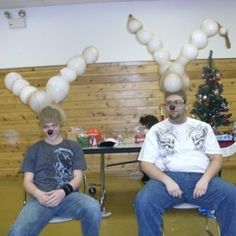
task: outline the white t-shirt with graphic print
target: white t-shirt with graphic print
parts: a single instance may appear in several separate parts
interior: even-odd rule
[[[206,154],[221,154],[221,150],[215,135],[210,125],[204,122],[191,118],[187,118],[186,122],[182,124],[173,124],[169,122],[168,118],[151,127],[146,136],[139,155],[138,160],[153,163],[163,171],[188,172],[194,172],[203,173],[209,165],[210,160]]]

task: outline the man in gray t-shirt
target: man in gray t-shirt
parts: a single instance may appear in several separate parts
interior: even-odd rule
[[[22,166],[22,172],[34,172],[34,184],[40,189],[44,191],[51,191],[55,189],[59,189],[72,180],[74,176],[73,171],[76,170],[80,170],[84,171],[86,169],[86,165],[82,149],[80,148],[79,144],[71,140],[63,139],[59,145],[52,145],[48,143],[44,140],[42,140],[32,145],[28,150],[24,159]]]
[[[28,150],[23,161],[22,168],[22,172],[24,172],[24,185],[25,191],[31,195],[32,197],[23,208],[9,232],[9,236],[29,235],[34,236],[38,235],[54,216],[70,217],[81,221],[82,231],[84,236],[98,236],[99,232],[101,216],[100,206],[98,201],[83,193],[77,191],[83,181],[83,171],[87,168],[82,149],[77,142],[65,139],[61,135],[60,128],[64,121],[64,114],[62,110],[54,106],[46,106],[39,114],[40,124],[44,135],[44,139],[39,141],[31,146]]]

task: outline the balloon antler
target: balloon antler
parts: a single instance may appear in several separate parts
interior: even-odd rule
[[[19,96],[20,100],[24,103],[29,105],[34,112],[39,113],[45,106],[50,105],[55,103],[57,104],[63,101],[65,97],[69,94],[70,84],[74,80],[85,72],[87,64],[92,64],[96,62],[98,58],[98,50],[93,45],[84,49],[81,55],[76,56],[70,59],[65,67],[61,69],[59,74],[54,76],[49,79],[44,89],[39,89],[39,90],[24,79],[20,74],[15,72],[11,72],[7,74],[4,80],[6,88],[11,91],[17,96]]]
[[[153,56],[154,60],[160,65],[159,70],[161,77],[160,82],[160,86],[161,90],[171,92],[175,92],[179,90],[184,90],[188,88],[190,83],[187,75],[185,71],[185,66],[191,61],[197,58],[200,49],[202,49],[206,47],[208,43],[208,38],[213,36],[218,33],[225,38],[227,48],[230,48],[230,43],[227,29],[223,27],[217,22],[211,19],[207,19],[203,21],[199,29],[194,31],[191,35],[188,43],[185,44],[182,48],[179,56],[173,61],[170,60],[170,56],[168,51],[164,48],[162,42],[158,39],[154,39],[153,34],[150,30],[143,28],[143,24],[135,18],[130,14],[127,22],[128,29],[132,34],[136,34],[138,41],[142,44],[146,45],[148,50]]]

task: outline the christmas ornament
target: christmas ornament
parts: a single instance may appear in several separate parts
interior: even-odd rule
[[[214,65],[212,60],[212,56],[213,52],[211,50],[208,59],[208,65],[203,67],[203,71],[201,77],[203,80],[203,84],[199,85],[198,89],[198,93],[196,95],[197,100],[193,104],[193,108],[191,112],[194,118],[202,120],[210,124],[216,133],[217,131],[217,127],[221,125],[228,125],[232,122],[228,119],[233,115],[231,114],[224,114],[229,111],[228,104],[226,100],[221,95],[223,91],[223,85],[221,81],[221,75],[218,70]]]

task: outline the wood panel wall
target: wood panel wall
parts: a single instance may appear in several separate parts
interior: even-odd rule
[[[103,131],[103,135],[120,134],[124,137],[126,142],[134,142],[134,135],[133,128],[138,125],[139,117],[146,114],[152,114],[160,117],[159,105],[163,100],[163,96],[160,91],[159,84],[158,65],[153,62],[132,62],[128,63],[104,63],[91,65],[87,66],[86,72],[71,84],[70,92],[67,98],[62,102],[61,106],[65,111],[67,118],[63,130],[65,136],[70,127],[83,127],[84,129],[96,127]],[[34,142],[41,138],[41,132],[38,126],[38,120],[36,114],[31,109],[4,87],[4,78],[6,74],[13,71],[18,72],[33,85],[42,89],[46,84],[47,80],[58,73],[60,69],[65,66],[60,66],[36,67],[9,69],[4,69],[0,70],[0,76],[1,80],[0,87],[0,106],[1,110],[0,117],[0,176],[18,176],[23,156],[27,148]],[[231,120],[236,121],[236,59],[219,59],[214,61],[216,66],[222,74],[222,82],[224,86],[223,96],[229,101],[230,111],[233,115]],[[191,81],[191,86],[188,94],[189,98],[189,111],[191,110],[198,87],[202,83],[201,76],[202,68],[207,64],[207,60],[196,60],[187,65],[187,71]],[[111,173],[122,174],[131,174],[138,173],[139,169],[137,162],[132,164],[111,167],[107,171]],[[137,155],[119,154],[106,156],[106,163],[112,163],[136,159]],[[99,172],[99,160],[98,156],[87,156],[88,168],[88,172]],[[224,164],[229,167],[236,166],[236,162],[233,159]],[[222,129],[228,129],[233,127],[223,127]]]

